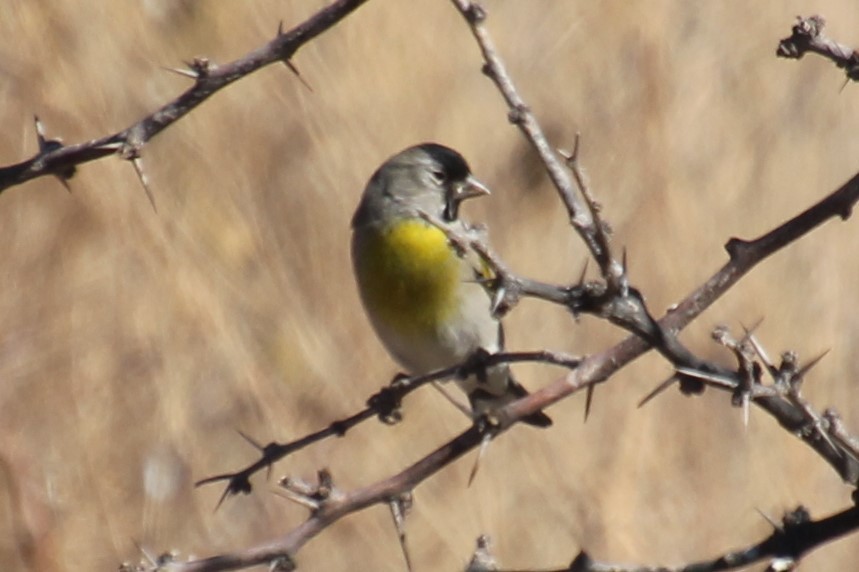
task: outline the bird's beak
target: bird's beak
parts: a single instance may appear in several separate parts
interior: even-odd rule
[[[449,222],[457,219],[459,215],[459,206],[465,199],[469,199],[473,197],[481,197],[490,194],[488,187],[470,175],[462,181],[455,183],[448,191],[444,207],[444,219]]]
[[[471,175],[468,175],[466,179],[455,189],[456,201],[461,202],[467,199],[475,197],[490,195],[491,193],[488,187]]]
[[[464,200],[475,197],[489,195],[490,191],[486,186],[471,175],[468,175],[464,180],[455,184],[450,190],[447,198],[443,215],[445,220],[449,222],[458,219],[458,207]]]

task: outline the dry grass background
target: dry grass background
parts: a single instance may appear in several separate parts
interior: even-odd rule
[[[507,121],[500,97],[479,71],[478,50],[452,5],[438,0],[374,0],[295,57],[313,93],[282,67],[271,67],[228,88],[153,141],[143,152],[160,211],[154,214],[129,164],[107,159],[81,168],[68,195],[55,180],[40,179],[0,195],[2,292],[0,303],[0,570],[109,570],[140,555],[135,545],[207,556],[272,538],[304,519],[304,511],[272,495],[262,477],[254,495],[231,500],[214,513],[219,487],[193,489],[193,480],[242,466],[255,457],[235,429],[265,440],[294,438],[358,409],[396,370],[363,317],[350,272],[348,221],[363,185],[377,164],[401,147],[429,139],[459,148],[496,193],[466,213],[491,225],[493,244],[516,271],[550,280],[572,280],[586,259],[531,151]],[[773,50],[798,13],[822,12],[834,37],[859,43],[859,6],[844,0],[763,3],[663,1],[541,2],[490,0],[490,27],[523,93],[557,144],[584,134],[584,163],[616,233],[616,244],[629,248],[632,275],[657,313],[686,294],[726,260],[721,246],[729,236],[756,236],[824,195],[859,170],[857,87],[840,90],[841,74],[816,57],[798,63],[776,60]],[[601,560],[676,563],[712,556],[770,533],[755,508],[775,516],[803,502],[819,517],[846,506],[850,491],[823,462],[764,415],[754,411],[748,431],[723,393],[690,400],[672,392],[639,411],[635,402],[670,372],[663,360],[647,355],[602,387],[589,423],[583,425],[581,395],[553,407],[553,430],[516,429],[494,444],[473,488],[465,487],[471,456],[417,488],[409,540],[418,571],[462,569],[480,532],[493,536],[502,565],[513,567],[563,565],[583,546]],[[200,54],[226,62],[271,38],[280,20],[294,25],[322,5],[322,1],[154,0],[123,2],[5,0],[0,21],[0,163],[13,163],[35,152],[31,115],[38,112],[52,134],[72,143],[121,129],[180,92],[188,81],[161,69]],[[804,357],[832,348],[805,390],[815,405],[837,405],[849,427],[859,432],[857,393],[856,221],[829,225],[762,265],[683,335],[703,355],[730,362],[708,339],[714,324],[764,321],[759,337],[774,352],[793,347]],[[307,476],[326,465],[344,489],[367,484],[412,462],[466,426],[464,418],[428,390],[406,402],[405,422],[391,429],[375,422],[281,462],[274,473]],[[305,547],[298,560],[304,570],[403,570],[387,509],[377,507],[345,519]],[[622,334],[592,318],[576,324],[558,308],[527,301],[507,319],[511,349],[548,348],[580,353],[599,350]],[[806,570],[846,570],[859,566],[859,537],[831,545],[807,559]],[[533,388],[552,379],[557,371],[521,366],[518,376]]]

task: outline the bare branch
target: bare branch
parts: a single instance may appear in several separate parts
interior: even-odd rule
[[[832,61],[838,67],[844,69],[848,80],[859,81],[859,54],[856,50],[832,40],[822,32],[826,22],[822,16],[816,15],[808,18],[797,17],[797,21],[792,30],[792,35],[780,41],[776,52],[777,56],[790,59],[799,59],[809,52],[818,54]]]
[[[346,418],[335,421],[323,429],[287,443],[272,442],[263,447],[242,433],[243,437],[262,453],[258,460],[239,471],[207,477],[194,484],[198,486],[225,481],[227,484],[218,504],[222,503],[227,497],[240,494],[249,494],[253,488],[250,482],[250,477],[295,452],[315,443],[331,437],[342,437],[353,427],[372,417],[379,417],[383,422],[394,423],[402,419],[399,410],[402,400],[409,394],[426,384],[456,377],[468,377],[481,369],[504,363],[537,362],[574,369],[581,362],[580,358],[556,352],[541,350],[528,352],[504,352],[488,355],[482,355],[472,360],[423,375],[411,377],[399,375],[387,386],[369,398],[364,409]]]
[[[578,390],[604,381],[625,365],[650,349],[656,349],[676,367],[716,375],[734,381],[734,388],[739,387],[739,380],[731,372],[695,357],[676,337],[679,332],[727,291],[762,260],[795,241],[832,217],[847,219],[859,197],[859,173],[840,188],[805,211],[753,241],[733,238],[725,246],[731,260],[658,321],[650,315],[640,294],[632,287],[627,296],[617,296],[608,288],[592,283],[579,287],[552,286],[515,277],[505,269],[506,289],[566,305],[573,313],[586,312],[602,317],[630,331],[633,335],[614,347],[587,357],[579,368],[544,388],[505,407],[501,412],[515,417],[543,409]],[[451,0],[469,24],[486,62],[485,70],[501,92],[510,109],[511,119],[522,131],[538,152],[570,215],[572,223],[598,262],[608,284],[616,262],[599,245],[594,210],[585,210],[575,194],[569,176],[550,148],[535,118],[517,92],[499,57],[484,23],[486,11],[475,2],[467,0]],[[817,432],[800,431],[807,423],[806,413],[781,396],[759,395],[754,401],[776,419],[782,427],[799,436],[834,467],[846,482],[859,485],[859,466],[850,455],[831,447],[828,439],[822,439]],[[679,376],[681,389],[688,393],[697,393],[703,390],[703,383],[689,376]]]
[[[742,569],[759,562],[769,562],[773,570],[790,570],[777,567],[789,563],[796,564],[808,553],[821,546],[859,529],[859,508],[853,507],[823,519],[812,521],[806,509],[801,506],[783,516],[781,524],[768,520],[773,526],[773,534],[756,544],[724,554],[713,559],[679,566],[658,566],[613,564],[594,560],[586,551],[581,551],[568,567],[560,568],[540,568],[540,572],[719,572]],[[492,568],[473,568],[473,570],[498,570],[502,572],[526,572],[498,568],[484,536],[480,538],[472,562],[491,562]]]
[[[579,160],[581,145],[581,136],[577,133],[575,138],[573,151],[569,153],[559,152],[573,176],[591,215],[595,232],[595,238],[603,251],[610,254],[610,244],[609,235],[611,230],[608,224],[600,218],[600,212],[602,207],[591,192]],[[618,266],[615,261],[607,268],[603,268],[603,275],[607,282],[609,292],[614,293],[621,297],[627,296],[629,285],[627,276],[626,253],[624,248],[622,265]]]
[[[602,299],[579,292],[572,298],[577,302],[576,310],[603,316],[633,332],[631,336],[609,349],[587,357],[579,368],[557,381],[508,407],[527,407],[527,412],[539,411],[584,386],[605,381],[619,369],[651,348],[655,348],[676,367],[725,376],[732,380],[732,373],[696,357],[677,341],[676,334],[710,306],[761,261],[807,234],[829,219],[836,217],[846,219],[859,197],[859,173],[840,188],[805,211],[760,237],[752,240],[731,239],[725,247],[732,258],[702,285],[655,323],[656,328],[639,330],[637,324],[648,324],[637,316],[640,308],[600,306]],[[807,422],[806,414],[781,396],[759,395],[754,402],[775,418],[783,428],[799,436],[834,467],[845,482],[859,485],[859,466],[852,456],[831,448],[828,442],[817,435],[801,431]],[[570,288],[556,287],[550,296],[544,296],[532,290],[523,289],[523,295],[535,296],[554,302],[565,293],[570,294]],[[615,312],[635,311],[631,319]]]
[[[49,141],[50,145],[44,145],[41,135],[39,153],[29,160],[13,165],[0,168],[0,192],[8,188],[45,175],[54,175],[64,179],[71,178],[76,165],[106,157],[124,149],[133,149],[134,153],[126,156],[133,159],[146,142],[198,106],[220,89],[274,62],[285,62],[298,76],[297,69],[289,62],[299,48],[333,26],[368,0],[335,0],[310,18],[287,32],[279,29],[275,38],[263,46],[232,62],[217,66],[204,59],[197,59],[188,65],[190,71],[182,73],[195,79],[194,85],[175,99],[122,131],[82,143],[66,146],[56,141]]]
[[[301,547],[333,523],[347,515],[375,504],[387,503],[390,499],[413,489],[418,484],[454,461],[478,445],[485,433],[475,424],[457,437],[397,474],[373,484],[326,500],[304,523],[277,539],[233,554],[227,554],[190,562],[173,564],[169,570],[179,572],[206,572],[238,569],[272,562],[282,558],[292,559]]]
[[[486,14],[484,8],[476,2],[465,0],[452,0],[456,7],[467,21],[482,53],[485,63],[483,71],[497,86],[508,106],[508,120],[520,129],[539,155],[567,210],[571,223],[583,240],[598,263],[603,274],[607,276],[618,274],[622,271],[619,264],[612,260],[610,252],[604,248],[590,211],[577,196],[575,188],[569,173],[550,145],[534,115],[517,90],[502,61],[487,30],[483,24]]]
[[[617,565],[597,562],[584,552],[580,553],[568,568],[556,572],[718,572],[741,569],[758,562],[798,562],[804,555],[821,546],[859,529],[859,508],[852,507],[834,515],[813,522],[805,508],[799,507],[784,516],[782,526],[776,528],[770,536],[757,544],[725,554],[714,559],[686,565],[669,567],[655,566]]]

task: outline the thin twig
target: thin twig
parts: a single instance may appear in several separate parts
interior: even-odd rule
[[[485,63],[483,71],[496,85],[508,106],[508,120],[520,129],[539,155],[567,210],[570,221],[591,252],[604,274],[608,273],[612,262],[609,252],[603,249],[591,213],[578,197],[570,175],[550,144],[536,118],[519,93],[499,56],[492,39],[483,23],[486,17],[486,11],[478,3],[467,0],[451,0],[468,23],[482,53]]]
[[[238,569],[272,562],[280,558],[293,558],[301,547],[332,524],[347,515],[376,504],[387,503],[390,499],[410,490],[478,445],[484,436],[482,430],[476,425],[471,427],[452,440],[397,474],[365,487],[349,492],[322,504],[307,520],[286,534],[270,542],[230,554],[224,554],[210,558],[171,565],[170,572],[208,572]]]
[[[299,48],[333,26],[368,0],[336,0],[299,25],[285,32],[279,29],[274,39],[263,46],[232,62],[216,66],[203,59],[198,59],[188,65],[189,71],[184,75],[195,78],[194,85],[176,98],[122,131],[75,145],[63,145],[58,143],[45,148],[40,147],[38,154],[32,158],[17,164],[0,168],[0,192],[8,188],[45,175],[55,175],[64,180],[70,177],[76,165],[102,158],[130,148],[138,152],[146,142],[198,106],[220,89],[272,63],[285,62],[297,75],[297,71],[290,61]]]
[[[481,357],[479,361],[469,361],[422,375],[413,377],[399,376],[388,386],[369,398],[365,408],[346,418],[332,422],[327,427],[287,443],[272,443],[262,446],[245,436],[261,453],[260,458],[241,470],[212,476],[200,480],[194,485],[199,486],[226,481],[226,486],[218,505],[231,496],[251,493],[253,489],[250,477],[299,450],[330,437],[342,437],[353,427],[373,417],[378,417],[384,421],[391,422],[398,420],[400,403],[406,396],[426,384],[456,377],[465,377],[474,373],[477,369],[503,364],[528,362],[543,363],[573,369],[581,362],[580,358],[557,352],[540,351],[502,352]]]

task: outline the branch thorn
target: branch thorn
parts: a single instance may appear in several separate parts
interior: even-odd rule
[[[166,71],[171,72],[190,79],[197,80],[199,77],[198,73],[190,69],[183,68],[161,67]]]
[[[586,395],[584,413],[584,419],[585,423],[588,420],[592,406],[595,390],[595,385],[592,384],[587,386],[586,391]]]
[[[772,526],[773,530],[780,532],[784,530],[780,523],[779,523],[774,519],[760,509],[755,506],[755,511],[765,520]]]
[[[140,157],[139,152],[129,158],[134,168],[140,182],[155,213],[157,214],[157,207],[155,201],[154,195],[151,190],[147,176],[144,171],[141,157]]]
[[[589,258],[586,258],[581,271],[578,281],[577,286],[582,286],[584,285],[589,263]]]
[[[830,349],[827,349],[821,353],[821,354],[814,358],[807,364],[801,368],[799,370],[796,375],[797,377],[802,378],[806,374],[822,360],[830,351]]]
[[[282,59],[283,63],[289,68],[301,83],[312,93],[314,90],[310,85],[303,77],[298,69],[293,62],[289,59]]]
[[[34,121],[38,144],[39,151],[37,156],[39,159],[43,156],[59,149],[63,147],[61,139],[48,139],[45,134],[45,128],[38,115],[34,115]],[[71,193],[71,188],[67,182],[76,172],[76,167],[73,165],[60,170],[51,172],[60,182],[69,193]]]
[[[492,431],[488,431],[483,437],[473,466],[470,472],[467,485],[469,487],[471,486],[478,472],[480,462],[484,456],[494,435]]]
[[[217,66],[207,58],[198,56],[194,58],[191,62],[183,62],[192,73],[196,74],[194,79],[199,80],[207,77]]]
[[[673,374],[665,380],[650,392],[642,399],[641,399],[637,405],[638,408],[641,408],[654,398],[660,394],[678,380],[676,374]]]
[[[410,490],[391,498],[388,503],[398,535],[400,545],[406,565],[407,572],[413,572],[413,567],[406,542],[405,520],[413,505],[413,496]]]

